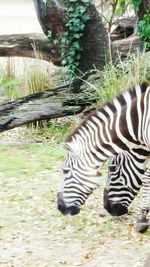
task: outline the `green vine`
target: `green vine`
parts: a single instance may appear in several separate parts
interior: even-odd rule
[[[89,19],[89,17],[86,13],[88,7],[91,3],[91,0],[68,0],[68,4],[69,8],[67,10],[68,17],[68,21],[66,25],[66,29],[62,37],[61,41],[57,39],[51,31],[48,32],[48,37],[52,40],[55,45],[60,45],[61,49],[61,60],[62,58],[61,64],[64,66],[68,66],[68,68],[73,75],[76,72],[79,65],[80,60],[82,51],[83,51],[80,40],[83,35],[84,30],[86,23]]]
[[[81,53],[83,49],[80,43],[80,39],[83,35],[84,28],[86,23],[89,18],[89,17],[86,13],[87,8],[91,2],[90,0],[80,0],[82,1],[74,0],[69,0],[69,7],[68,11],[69,19],[67,25],[66,23],[67,28],[62,39],[62,41],[61,45],[62,51],[61,55],[63,59],[62,62],[63,65],[68,65],[70,71],[74,73],[78,67],[81,56]]]

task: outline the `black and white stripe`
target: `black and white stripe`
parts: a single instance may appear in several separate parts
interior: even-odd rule
[[[150,86],[148,82],[143,82],[138,84],[130,90],[124,92],[116,98],[110,103],[108,103],[88,116],[75,130],[68,138],[66,141],[66,145],[69,151],[69,154],[64,165],[63,176],[63,180],[58,195],[58,209],[64,214],[69,213],[74,214],[78,213],[80,209],[80,205],[83,205],[88,196],[99,184],[100,180],[98,176],[102,165],[105,161],[117,154],[122,153],[132,152],[132,155],[136,155],[136,149],[142,149],[143,145],[150,153]],[[150,192],[149,171],[148,171],[150,164],[148,156],[147,158],[147,164],[144,168],[145,170],[142,181],[145,188],[143,197],[144,201],[142,201],[142,213],[141,218],[142,222],[146,219],[146,215],[149,209],[149,202],[148,204],[149,197],[146,195]]]
[[[147,156],[149,152],[143,146],[143,149],[136,149],[136,157],[132,152],[132,151],[115,155],[112,159],[109,165],[108,178],[104,192],[104,207],[111,215],[115,216],[119,216],[128,212],[128,207],[138,193],[141,187],[144,174],[145,163]],[[122,210],[121,208],[122,205]]]

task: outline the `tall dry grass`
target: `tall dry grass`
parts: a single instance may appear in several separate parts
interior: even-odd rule
[[[4,95],[11,99],[26,96],[26,95],[49,89],[54,88],[59,85],[65,80],[65,76],[64,71],[60,68],[56,67],[51,63],[46,62],[39,59],[19,58],[6,58],[4,59],[0,59],[0,96]]]

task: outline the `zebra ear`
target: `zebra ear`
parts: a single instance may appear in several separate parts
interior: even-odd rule
[[[80,149],[77,143],[73,142],[67,142],[69,143],[65,143],[64,145],[66,149],[70,151],[79,156],[80,156]]]
[[[150,159],[149,155],[146,159],[145,164],[145,168],[148,168],[149,170],[150,166]]]
[[[70,150],[71,150],[71,146],[70,143],[64,143],[63,145],[65,149]]]

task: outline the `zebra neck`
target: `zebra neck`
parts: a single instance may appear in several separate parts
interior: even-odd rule
[[[149,110],[150,96],[149,97],[146,95],[150,95],[150,90],[149,84],[144,82],[137,85],[129,91],[126,91],[117,97],[110,103],[105,104],[102,108],[90,114],[75,130],[67,139],[67,143],[73,152],[74,152],[79,156],[86,158],[93,163],[97,164],[105,161],[109,158],[116,154],[121,153],[125,151],[130,151],[137,148],[143,144],[149,146],[149,135],[143,133],[148,127],[148,132],[150,132],[150,122]]]

